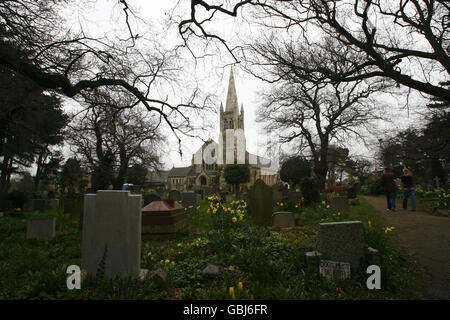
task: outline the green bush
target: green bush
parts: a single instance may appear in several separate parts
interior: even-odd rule
[[[308,178],[305,178],[301,181],[300,186],[303,198],[305,199],[305,203],[308,204],[316,203],[320,201],[320,193],[318,184],[316,180],[317,179],[315,179],[311,177],[306,177]]]
[[[29,198],[30,198],[30,194],[26,192],[17,190],[12,190],[8,195],[7,199],[11,201],[12,201],[12,206],[15,208],[19,208],[23,209],[24,205]]]

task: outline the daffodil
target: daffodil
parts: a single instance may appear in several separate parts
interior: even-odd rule
[[[170,261],[171,260],[167,259],[165,261],[166,264],[170,263]]]
[[[235,300],[235,292],[234,287],[229,287],[229,294],[232,299]]]
[[[242,282],[238,282],[238,289],[239,291],[243,291],[243,283]]]
[[[327,203],[324,201],[322,201],[322,204],[325,205]]]
[[[372,228],[372,224],[371,221],[368,221],[368,224],[369,228]]]
[[[329,209],[330,207],[330,205],[327,205],[326,208]]]
[[[237,222],[237,218],[235,217],[232,218],[233,223]]]

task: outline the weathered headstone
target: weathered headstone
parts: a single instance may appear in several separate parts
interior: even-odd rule
[[[201,199],[201,195],[194,192],[182,192],[181,195],[182,206],[186,208],[192,207],[195,209],[198,204],[199,206]]]
[[[45,211],[46,209],[46,200],[44,199],[32,199],[33,205],[33,211]]]
[[[277,190],[273,190],[273,204],[276,205],[278,203],[283,202],[283,197],[282,192]]]
[[[303,194],[299,191],[289,191],[288,196],[288,201],[289,203],[296,204],[300,203],[302,195]]]
[[[59,209],[60,207],[60,200],[58,199],[50,199],[49,201],[48,199],[48,204],[51,209]]]
[[[314,269],[319,267],[320,262],[322,255],[320,252],[316,251],[312,251],[310,252],[306,252],[305,255],[306,265],[310,268],[314,268]]]
[[[245,201],[247,204],[248,200],[248,192],[242,192],[240,195],[240,199]]]
[[[347,262],[351,264],[352,269],[359,269],[361,265],[361,260],[364,259],[364,238],[363,225],[361,221],[347,221],[341,222],[323,223],[319,224],[319,231],[317,239],[317,250],[323,254],[324,259],[340,262]]]
[[[113,278],[117,276],[133,276],[138,277],[140,273],[141,235],[141,195],[131,195],[129,191],[109,190],[101,190],[94,194],[85,194],[82,242],[82,269],[85,269],[90,274],[95,276],[101,265],[104,264],[104,275],[108,278]]]
[[[33,211],[33,201],[34,200],[30,199],[25,202],[23,210],[26,211]]]
[[[169,194],[168,196],[169,200],[180,201],[181,201],[181,195],[179,191],[177,190],[172,190],[168,192],[170,193]]]
[[[273,201],[272,189],[268,186],[261,179],[257,179],[249,191],[249,206],[252,216],[254,223],[261,225],[272,225]]]
[[[294,227],[295,225],[295,220],[294,215],[290,212],[276,212],[274,213],[273,214],[273,225],[276,226],[283,228],[290,227]]]
[[[55,236],[56,218],[52,217],[50,218],[32,218],[27,221],[27,239],[50,239]]]
[[[351,268],[349,263],[326,260],[320,260],[320,264],[319,269],[320,275],[324,277],[329,280],[344,280],[350,278],[351,272]]]
[[[231,203],[233,200],[233,196],[230,194],[226,194],[225,196],[225,200],[227,203]]]
[[[162,199],[157,195],[153,194],[146,194],[144,195],[143,196],[143,204],[142,206],[144,207],[153,201],[157,201]]]
[[[337,197],[331,197],[330,200],[330,205],[333,213],[339,213],[344,216],[348,216],[349,210],[349,201],[347,197],[339,196]]]

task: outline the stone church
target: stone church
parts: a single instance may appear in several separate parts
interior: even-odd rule
[[[246,164],[250,166],[250,182],[246,184],[243,188],[249,188],[257,179],[261,179],[267,184],[271,186],[280,182],[278,171],[274,170],[270,160],[250,153],[246,150],[246,143],[244,127],[244,108],[242,104],[239,112],[233,69],[231,69],[230,73],[227,97],[224,111],[222,102],[220,106],[220,134],[218,143],[211,139],[205,142],[192,157],[191,165],[187,167],[175,167],[170,170],[168,174],[168,183],[170,189],[176,189],[182,191],[209,187],[216,190],[224,190],[229,189],[223,175],[225,165],[233,163]]]

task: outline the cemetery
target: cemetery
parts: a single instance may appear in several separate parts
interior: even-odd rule
[[[225,300],[230,314],[238,316],[264,315],[264,303],[252,306],[233,300],[450,300],[450,98],[449,3],[442,0],[387,1],[329,0],[290,1],[262,0],[72,1],[16,0],[0,2],[0,300],[157,300],[160,308],[166,300]],[[223,310],[189,303],[185,315],[218,314]],[[303,316],[303,309],[296,305],[296,315]]]
[[[326,195],[322,194],[319,202],[306,205],[304,200],[273,204],[271,188],[259,180],[249,192],[249,202],[235,198],[230,202],[223,201],[222,197],[215,195],[200,199],[194,196],[188,207],[183,207],[180,200],[155,200],[145,205],[141,195],[123,191],[107,190],[85,195],[82,233],[79,229],[80,219],[53,208],[43,211],[22,211],[18,214],[1,216],[2,240],[0,253],[6,262],[2,269],[9,281],[2,280],[2,298],[75,299],[314,299],[405,299],[420,297],[416,266],[413,262],[400,259],[401,254],[393,243],[385,222],[361,195],[359,205],[346,206],[347,213],[337,211],[331,207]],[[365,287],[367,267],[375,261],[383,271],[383,290],[370,290]],[[83,271],[81,290],[69,290],[65,287],[66,269],[68,265],[80,265]],[[181,226],[171,216],[182,213],[185,217]],[[49,226],[39,225],[29,227],[37,221],[49,221]],[[347,264],[347,271],[338,271]]]

